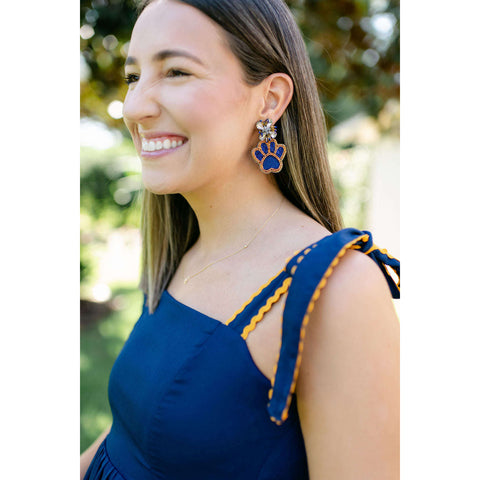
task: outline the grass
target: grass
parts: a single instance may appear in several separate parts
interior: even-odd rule
[[[107,392],[109,375],[114,362],[135,323],[140,315],[143,295],[135,286],[112,286],[114,303],[117,309],[99,320],[82,327],[80,339],[80,363],[81,367],[80,378],[81,383],[80,394],[80,447],[82,452],[110,425],[112,421]]]

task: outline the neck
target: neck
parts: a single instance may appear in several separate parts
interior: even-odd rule
[[[264,223],[279,208],[283,196],[273,179],[263,175],[257,175],[248,179],[236,178],[230,182],[212,186],[206,191],[192,193],[184,195],[195,213],[199,224],[200,236],[194,247],[197,257],[209,261],[231,252],[250,242]]]

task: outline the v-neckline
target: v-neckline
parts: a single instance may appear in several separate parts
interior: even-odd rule
[[[286,266],[285,266],[264,284],[255,291],[255,293],[250,296],[248,300],[243,303],[226,321],[222,321],[215,318],[202,312],[191,306],[190,306],[174,297],[166,288],[163,292],[176,304],[191,312],[228,327],[237,319],[239,314],[245,310],[257,296],[264,292],[267,288],[271,286],[274,281],[286,270]]]
[[[235,329],[228,324],[203,313],[177,300],[166,290],[162,293],[165,294],[167,299],[180,308],[198,315],[202,318],[214,323],[219,327],[223,326],[227,329],[236,333],[235,337],[240,340],[242,347],[246,354],[249,362],[251,363],[257,375],[259,375],[263,384],[265,385],[265,388],[270,388],[271,384],[271,379],[260,370],[254,359],[245,339],[242,338]]]
[[[201,312],[190,306],[176,299],[168,290],[164,290],[163,293],[165,295],[172,301],[176,304],[182,308],[215,322],[218,323],[228,326],[226,323],[212,317],[206,314]]]

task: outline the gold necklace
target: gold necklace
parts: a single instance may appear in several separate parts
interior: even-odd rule
[[[233,253],[227,255],[206,265],[202,269],[195,273],[188,276],[184,279],[184,285],[192,278],[196,276],[204,271],[211,266],[235,255],[239,253],[248,247],[263,229],[267,224],[279,210],[284,200],[283,197],[279,205],[276,209],[270,216],[261,226],[255,233],[253,237],[238,250]]]

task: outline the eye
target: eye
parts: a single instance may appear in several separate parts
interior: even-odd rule
[[[128,85],[129,85],[139,80],[139,75],[135,74],[127,74],[124,78],[125,83]]]
[[[172,69],[168,71],[166,76],[171,78],[189,76],[190,74],[180,70],[176,69]]]

